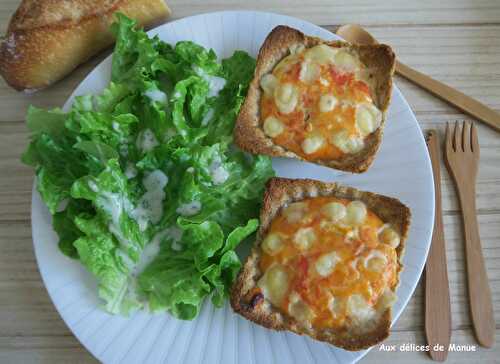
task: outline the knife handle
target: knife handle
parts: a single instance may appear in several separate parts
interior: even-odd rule
[[[435,216],[433,234],[425,271],[425,331],[428,344],[430,348],[429,354],[433,360],[439,361],[443,361],[447,358],[451,335],[451,314],[449,288],[446,258],[446,252],[444,236],[441,197],[439,152],[439,145],[437,133],[434,129],[428,132],[427,140],[427,144],[432,165],[434,178],[435,194]],[[442,346],[443,350],[435,350],[437,345]]]

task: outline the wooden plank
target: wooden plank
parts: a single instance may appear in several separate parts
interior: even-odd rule
[[[395,363],[401,364],[416,363],[428,363],[432,362],[427,353],[414,351],[402,351],[401,345],[407,344],[422,345],[426,345],[423,331],[406,331],[402,332],[393,333],[388,339],[384,341],[384,345],[396,345],[396,352],[391,352],[382,350],[380,345],[372,349],[371,351],[360,363],[380,364]],[[448,354],[447,363],[464,364],[474,363],[489,364],[498,363],[498,350],[489,350],[479,347],[475,342],[473,334],[469,328],[464,330],[456,330],[452,331],[451,344],[459,346],[475,345],[476,351],[466,352],[452,351]],[[496,334],[498,338],[500,330],[497,329]]]
[[[420,24],[467,24],[498,23],[500,18],[500,7],[498,1],[492,0],[485,0],[472,3],[467,0],[444,0],[440,1],[426,0],[415,2],[405,2],[394,0],[390,0],[383,2],[372,0],[354,0],[347,2],[339,0],[312,0],[307,2],[307,7],[302,0],[290,0],[285,3],[279,0],[251,2],[243,2],[239,0],[220,0],[211,2],[195,0],[166,0],[173,12],[173,19],[206,12],[226,10],[256,10],[280,13],[304,19],[319,24],[342,24],[348,22],[354,22],[364,24],[384,25],[391,24],[397,25]],[[0,5],[0,32],[5,32],[9,20],[21,0],[1,0]]]
[[[492,107],[500,110],[500,74],[498,70],[498,59],[500,59],[500,25],[492,26],[474,26],[460,27],[454,26],[396,27],[367,27],[379,40],[392,45],[401,60],[423,72],[458,89]],[[18,121],[23,120],[29,104],[44,107],[62,106],[73,90],[105,55],[101,56],[82,66],[65,79],[48,89],[32,95],[25,95],[14,91],[0,79],[0,105],[4,105],[0,117],[0,121]],[[457,113],[456,109],[448,105],[404,79],[397,77],[396,81],[415,112]],[[332,31],[335,27],[328,27]]]
[[[54,335],[43,337],[32,336],[12,337],[0,337],[0,362],[5,363],[42,364],[91,363],[97,363],[96,359],[82,347],[74,337]],[[425,345],[425,339],[422,331],[404,331],[402,332],[395,332],[385,341],[383,345],[396,345],[396,352],[383,351],[380,346],[376,346],[360,363],[380,364],[395,363],[405,364],[410,363],[430,362],[426,353],[411,351],[401,351],[401,344]],[[478,361],[482,364],[489,364],[498,363],[498,353],[494,350],[487,350],[476,346],[476,352],[449,352],[448,363],[467,364]],[[474,337],[471,329],[461,329],[452,331],[452,345],[475,345]],[[496,330],[496,336],[500,336],[500,330]]]
[[[65,364],[69,363],[82,364],[93,364],[98,362],[78,341],[71,333],[67,335],[35,336],[22,336],[0,337],[0,362],[10,364],[20,363],[27,364]]]
[[[188,1],[178,0],[171,0],[167,2],[173,11],[173,18],[180,18],[194,14],[210,11],[229,10],[238,10],[242,9],[268,11],[290,15],[319,24],[342,24],[348,22],[354,22],[364,24],[428,24],[483,23],[496,23],[500,18],[500,5],[493,0],[483,1],[472,4],[466,0],[446,0],[437,2],[432,0],[427,0],[415,2],[407,2],[392,0],[382,2],[373,0],[369,1],[357,0],[350,1],[330,0],[317,0],[307,1],[307,5],[302,0],[290,0],[286,2],[286,7],[282,1],[276,0],[261,2],[244,2],[237,0],[221,0],[211,3],[193,0]]]
[[[500,59],[500,40],[498,26],[474,26],[466,27],[454,26],[426,27],[416,27],[392,28],[391,27],[367,28],[380,42],[385,42],[393,47],[400,61],[473,97],[493,108],[500,110],[500,74],[498,70],[498,59]],[[397,82],[415,112],[457,112],[455,108],[446,104],[420,88],[403,79],[398,77]]]

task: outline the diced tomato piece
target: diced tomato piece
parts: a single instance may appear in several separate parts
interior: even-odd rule
[[[299,62],[291,67],[290,68],[286,73],[284,79],[284,81],[289,81],[287,82],[294,81],[298,81],[299,79],[300,72],[301,66]]]
[[[357,81],[354,87],[361,92],[365,94],[370,95],[370,91],[369,87],[366,83],[361,81]]]
[[[343,86],[347,84],[352,82],[354,78],[354,74],[352,73],[342,73],[338,72],[335,68],[331,67],[330,69],[330,73],[333,79],[335,84],[339,86]]]
[[[363,243],[365,243],[367,247],[372,248],[376,247],[378,243],[377,235],[375,229],[371,227],[366,226],[361,228],[359,234],[361,239]]]
[[[309,266],[307,259],[303,256],[301,256],[298,263],[299,273],[301,276],[306,277],[308,272],[308,264]]]
[[[303,292],[307,290],[306,281],[308,273],[308,264],[309,266],[307,259],[303,256],[301,256],[298,261],[297,266],[297,272],[295,285],[297,290]]]

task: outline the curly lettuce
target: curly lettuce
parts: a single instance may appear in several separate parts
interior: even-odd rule
[[[23,162],[36,168],[36,188],[53,216],[53,226],[59,237],[59,249],[67,256],[78,260],[97,278],[99,295],[107,312],[126,315],[147,305],[153,311],[166,310],[177,318],[189,320],[196,317],[205,298],[210,295],[214,305],[222,306],[241,264],[234,249],[258,229],[258,213],[265,182],[274,174],[269,157],[248,155],[232,146],[232,130],[255,68],[255,60],[243,51],[237,51],[230,57],[219,62],[215,53],[187,40],[171,45],[136,28],[134,21],[118,14],[118,21],[111,27],[117,39],[112,61],[111,82],[100,94],[76,97],[70,111],[65,113],[58,109],[46,111],[31,106],[27,115],[27,124],[32,133],[30,143],[22,158]]]

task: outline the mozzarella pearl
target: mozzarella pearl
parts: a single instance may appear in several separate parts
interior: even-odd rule
[[[357,323],[365,323],[373,317],[375,313],[374,309],[369,305],[362,295],[358,294],[353,294],[348,298],[347,303],[347,314]]]
[[[303,202],[296,202],[289,205],[289,206],[285,208],[283,213],[288,223],[292,223],[290,224],[296,223],[300,221],[304,218],[307,208],[307,203]]]
[[[385,260],[377,257],[372,257],[374,258],[369,259],[367,265],[368,270],[369,270],[373,272],[381,272],[384,270],[385,264]]]
[[[313,228],[309,227],[307,228],[301,228],[296,232],[294,236],[294,240],[293,240],[296,246],[301,250],[306,250],[310,248],[312,244],[316,241],[316,235]]]
[[[298,58],[297,54],[292,53],[281,60],[276,66],[273,71],[274,74],[279,77],[282,75],[298,62]]]
[[[319,65],[308,60],[306,60],[301,63],[301,67],[299,75],[299,79],[303,82],[308,83],[314,82],[319,77],[320,73],[320,69]]]
[[[346,219],[349,224],[354,225],[359,225],[363,223],[367,215],[367,211],[366,207],[364,203],[360,201],[352,201],[347,205],[346,212]]]
[[[278,84],[278,80],[277,79],[274,75],[269,73],[269,74],[264,75],[261,79],[260,84],[262,89],[263,89],[265,94],[272,97],[276,88]]]
[[[289,48],[291,54],[298,54],[302,53],[305,49],[305,47],[303,44],[297,43],[296,44],[292,44]]]
[[[309,60],[314,61],[320,64],[324,64],[333,63],[335,59],[335,56],[338,51],[337,49],[324,44],[322,44],[309,48],[304,54],[304,58]]]
[[[283,247],[283,243],[282,238],[279,234],[275,233],[270,233],[272,234],[267,235],[265,239],[263,240],[262,245],[262,249],[268,254],[272,256],[273,255],[277,254]]]
[[[355,58],[350,54],[346,51],[338,51],[335,57],[335,64],[340,67],[346,69],[351,70],[355,68],[357,64],[357,62]]]
[[[322,77],[321,76],[319,80],[321,85],[325,86],[329,86],[330,82],[326,79],[325,79]]]
[[[304,139],[301,145],[302,149],[303,150],[305,154],[312,154],[319,150],[324,144],[324,138],[320,135],[310,135]]]
[[[344,218],[346,214],[346,208],[342,203],[336,202],[331,202],[323,206],[322,211],[325,215],[326,215],[333,221],[338,221]]]
[[[341,150],[342,152],[347,153],[354,153],[359,152],[363,148],[364,144],[363,139],[355,137],[350,137],[347,130],[343,129],[333,134],[331,139],[331,143]]]
[[[292,112],[296,108],[298,101],[298,91],[293,85],[289,83],[285,83],[277,86],[274,92],[275,101],[278,108],[280,112],[284,114],[288,114]]]
[[[380,310],[384,310],[390,308],[394,304],[397,299],[396,294],[391,290],[387,288],[385,290],[379,299],[378,303],[377,304],[377,308]]]
[[[376,130],[380,125],[382,118],[382,113],[374,105],[368,104],[362,104],[357,107],[355,116],[356,120],[356,125],[362,136],[366,136],[370,134]]]
[[[328,306],[329,309],[332,313],[334,317],[341,315],[343,313],[344,305],[344,301],[342,298],[338,297],[332,297],[329,301]]]
[[[258,282],[258,287],[262,289],[265,298],[266,298],[273,304],[279,306],[281,303],[288,289],[289,281],[288,274],[282,265],[276,264],[269,268],[264,275]]]
[[[282,122],[278,119],[277,118],[272,116],[268,116],[265,120],[263,125],[263,129],[265,134],[270,137],[276,137],[281,134],[284,130],[284,126]]]
[[[335,266],[340,259],[340,258],[337,253],[333,252],[331,253],[322,255],[316,262],[315,264],[315,268],[317,272],[320,276],[325,277],[331,274],[335,268]]]
[[[329,112],[333,110],[337,104],[338,102],[337,98],[335,96],[328,94],[324,95],[321,95],[319,103],[319,108],[321,112]]]
[[[311,309],[300,297],[297,293],[293,292],[290,296],[290,301],[288,309],[290,315],[300,322],[300,323],[307,324],[315,317],[314,313]]]
[[[400,243],[400,237],[398,233],[393,229],[389,227],[386,227],[381,231],[379,235],[379,239],[382,243],[387,244],[394,248],[398,247]]]

